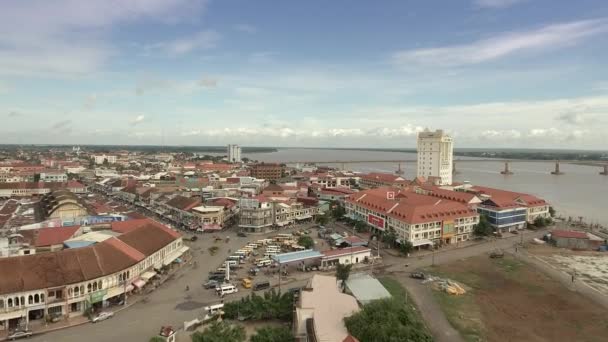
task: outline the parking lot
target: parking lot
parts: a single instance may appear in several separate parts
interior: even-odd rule
[[[184,322],[202,315],[202,311],[205,306],[219,303],[221,299],[214,289],[206,289],[202,286],[208,279],[209,272],[216,270],[231,254],[249,242],[268,237],[275,234],[249,235],[245,237],[238,237],[235,229],[215,234],[223,240],[215,242],[212,234],[199,234],[196,242],[188,242],[192,259],[158,288],[134,305],[116,314],[115,317],[98,324],[86,324],[32,337],[31,341],[51,341],[80,342],[85,335],[89,341],[146,341],[152,336],[156,335],[162,325],[171,325],[180,329]],[[281,278],[281,289],[304,286],[311,274],[303,272],[295,272]],[[272,287],[278,287],[279,281],[278,274],[262,272],[253,278],[256,281],[268,280]],[[232,273],[231,280],[239,284],[241,278],[248,276],[249,263]],[[225,296],[224,301],[236,300],[251,293],[252,289],[244,289],[238,285],[239,292]],[[290,232],[296,229],[309,229],[312,224],[283,229],[281,233]],[[213,256],[208,250],[215,246],[217,251]],[[231,237],[226,243],[226,237]]]

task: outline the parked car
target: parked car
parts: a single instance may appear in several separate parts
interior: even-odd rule
[[[420,272],[412,272],[410,275],[411,278],[418,279],[425,279],[426,277],[426,275],[424,273]]]
[[[247,237],[247,236],[246,234],[242,232],[238,232],[237,235],[239,237]]]
[[[213,279],[214,280],[210,280],[204,284],[203,285],[204,288],[207,289],[215,288],[221,284],[220,281]]]
[[[32,336],[32,332],[28,330],[24,330],[26,331],[17,331],[13,333],[8,336],[8,340],[14,340],[22,338],[28,338]]]
[[[100,313],[92,319],[92,323],[96,323],[110,318],[113,317],[114,314],[111,312],[102,312]]]
[[[253,286],[253,291],[263,290],[266,289],[270,288],[270,284],[269,281],[260,281],[262,282],[255,283]]]
[[[191,236],[189,240],[192,242],[193,242],[197,241],[198,237],[194,235],[195,236]]]
[[[495,252],[491,252],[490,257],[491,258],[502,258],[504,257],[504,253],[501,251],[493,251]]]

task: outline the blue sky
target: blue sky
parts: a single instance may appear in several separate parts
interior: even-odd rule
[[[599,0],[564,1],[548,0],[352,1],[148,0],[29,1],[5,0],[0,15],[0,132],[2,143],[134,144],[217,145],[229,143],[261,146],[414,147],[416,132],[426,127],[449,130],[459,147],[534,147],[606,149],[604,133],[608,128],[608,2]]]

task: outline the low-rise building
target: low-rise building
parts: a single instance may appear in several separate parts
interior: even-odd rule
[[[360,175],[359,186],[364,189],[369,189],[381,187],[392,187],[403,188],[409,186],[410,182],[404,178],[400,176],[388,173],[370,173],[366,174]]]
[[[82,315],[89,307],[98,308],[105,307],[108,302],[145,285],[148,278],[165,265],[170,264],[187,250],[179,234],[153,221],[144,224],[121,235],[90,246],[45,253],[4,258],[0,259],[0,331],[26,326],[32,331],[43,325],[45,320],[52,317],[62,319]]]
[[[93,156],[95,164],[100,165],[105,163],[110,164],[115,164],[117,160],[117,156],[115,155],[110,155],[103,154],[99,155],[95,155]]]
[[[57,171],[52,171],[46,170],[45,172],[41,172],[39,178],[40,176],[39,181],[44,182],[66,182],[68,181],[68,177],[66,173],[65,172]]]
[[[337,266],[339,264],[355,264],[362,263],[368,261],[371,257],[371,249],[366,247],[352,247],[322,251],[323,256],[321,260],[321,268],[329,268]]]
[[[451,244],[471,239],[473,227],[479,220],[479,214],[464,204],[460,202],[437,198],[432,196],[423,195],[397,188],[382,187],[377,189],[365,190],[349,196],[345,199],[346,216],[356,220],[363,221],[376,230],[383,231],[392,230],[397,234],[398,238],[409,241],[415,246],[428,246],[438,244]]]
[[[312,277],[307,285],[302,291],[295,309],[294,324],[294,334],[297,341],[341,342],[348,341],[357,341],[348,332],[344,323],[344,318],[352,315],[360,311],[357,301],[354,297],[344,293],[338,288],[336,277],[316,274]]]
[[[69,181],[67,182],[32,182],[10,183],[0,183],[0,198],[21,197],[40,196],[48,193],[54,190],[64,189],[77,194],[82,194],[87,192],[86,186],[77,181]]]
[[[87,210],[82,200],[78,198],[78,196],[70,191],[64,189],[53,191],[44,195],[39,202],[39,206],[41,213],[41,218],[45,219],[60,219],[63,221],[73,221],[79,217],[87,216],[88,214]]]
[[[539,217],[550,218],[549,204],[544,200],[532,195],[479,186],[473,186],[468,191],[475,194],[482,202],[476,207],[479,213],[487,216],[490,224],[499,232],[518,230],[523,229],[529,224],[533,223]]]
[[[257,164],[249,165],[250,169],[250,175],[255,178],[259,179],[272,180],[276,180],[281,178],[284,170],[283,166],[279,164],[273,163],[261,163]]]

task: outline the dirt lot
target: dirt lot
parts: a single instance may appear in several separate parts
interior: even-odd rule
[[[491,259],[485,255],[427,269],[427,272],[452,279],[464,284],[468,292],[461,296],[454,296],[434,290],[437,299],[451,324],[458,329],[467,341],[605,341],[608,334],[608,312],[581,295],[568,289],[531,266],[507,256],[503,259]]]
[[[527,246],[527,252],[541,259],[556,268],[566,273],[571,274],[575,273],[577,281],[583,281],[593,288],[607,296],[608,296],[608,253],[604,252],[584,251],[576,251],[545,245],[531,245]]]

